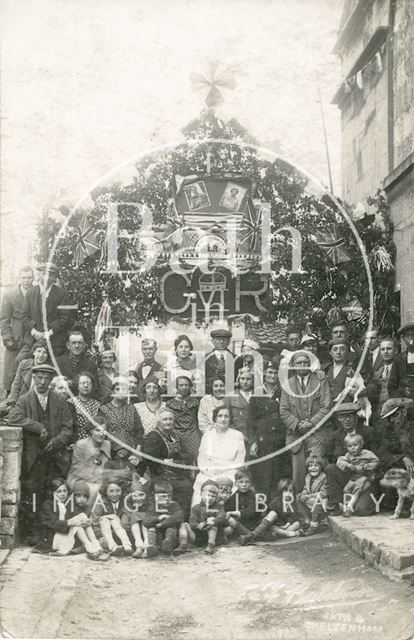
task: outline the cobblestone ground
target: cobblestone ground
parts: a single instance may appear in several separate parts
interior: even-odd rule
[[[326,535],[252,547],[220,547],[212,558],[196,550],[178,559],[166,558],[152,560],[112,559],[107,563],[93,563],[80,556],[60,558],[35,555],[23,547],[14,550],[2,568],[0,582],[0,612],[3,637],[131,639],[160,638],[175,640],[182,638],[217,640],[289,639],[302,640],[360,638],[380,640],[407,640],[414,635],[414,588],[404,584],[391,582],[376,571],[366,567],[351,550]]]

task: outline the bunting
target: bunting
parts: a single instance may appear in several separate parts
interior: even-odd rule
[[[316,235],[316,241],[319,246],[326,251],[328,256],[334,265],[350,261],[350,257],[344,247],[345,243],[345,239],[342,237],[338,237],[336,232],[335,225],[329,225],[328,229]]]
[[[74,258],[75,265],[78,267],[84,262],[86,258],[92,255],[102,248],[102,237],[103,231],[91,225],[86,214],[82,218],[78,228],[78,239],[75,247]]]

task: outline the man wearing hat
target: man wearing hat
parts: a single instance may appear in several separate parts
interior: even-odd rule
[[[23,535],[28,536],[32,541],[36,534],[35,527],[37,512],[43,501],[51,480],[56,476],[66,475],[68,468],[66,447],[71,443],[73,435],[73,423],[68,403],[49,389],[51,381],[56,374],[56,370],[48,364],[43,364],[32,367],[33,385],[31,390],[19,398],[15,406],[10,412],[8,420],[9,425],[23,428],[23,449],[21,473],[21,527]]]
[[[359,422],[357,414],[360,409],[360,404],[347,402],[335,406],[334,413],[335,420],[338,425],[334,433],[334,453],[333,457],[335,461],[346,453],[345,437],[348,435],[353,435],[357,434],[362,436],[364,440],[364,448],[374,452],[378,450],[378,440],[372,427],[366,426]],[[339,508],[339,503],[343,502],[343,489],[353,473],[345,471],[338,468],[336,464],[328,464],[325,470],[328,481],[328,500],[329,510],[335,514],[341,512]]]
[[[231,331],[227,329],[216,329],[210,332],[214,349],[208,353],[205,358],[205,376],[207,393],[211,393],[211,388],[212,380],[217,376],[226,377],[226,368],[230,366],[233,372],[235,354],[228,349],[232,335]]]
[[[403,397],[414,399],[414,323],[407,323],[398,330],[397,335],[402,337],[402,341],[406,347],[406,351],[396,355],[391,370],[388,382],[388,390],[390,398]],[[410,418],[414,417],[412,408],[410,406],[409,415]]]
[[[64,352],[67,332],[70,324],[70,314],[68,292],[54,283],[58,276],[58,267],[50,262],[39,265],[37,271],[38,284],[30,289],[26,295],[23,307],[23,320],[25,328],[29,335],[29,341],[25,348],[29,354],[24,357],[30,357],[30,349],[32,342],[49,336],[54,355],[58,356]],[[44,316],[42,307],[45,300],[46,318]]]
[[[402,468],[408,470],[413,477],[414,473],[414,430],[411,423],[408,418],[408,411],[413,408],[414,402],[411,398],[396,398],[391,398],[384,403],[380,414],[383,421],[383,425],[381,443],[378,452],[380,460],[380,469],[383,473],[392,468]]]

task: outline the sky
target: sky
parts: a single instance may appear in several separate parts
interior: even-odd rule
[[[113,167],[154,147],[182,139],[181,128],[201,113],[204,94],[193,92],[189,81],[190,72],[206,73],[212,61],[233,68],[238,87],[225,93],[225,104],[216,111],[222,119],[236,118],[264,146],[284,156],[329,184],[317,86],[319,78],[336,194],[340,195],[340,132],[339,111],[330,103],[340,79],[340,62],[332,53],[342,8],[341,0],[160,0],[3,0],[1,7],[2,28],[1,93],[2,176],[1,217],[2,281],[6,286],[30,256],[36,222],[45,210],[65,204],[72,205]]]

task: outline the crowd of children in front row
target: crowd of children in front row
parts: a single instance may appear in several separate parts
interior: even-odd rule
[[[189,521],[185,522],[182,509],[172,498],[172,486],[164,480],[156,480],[150,492],[147,488],[148,483],[134,473],[131,483],[126,483],[117,476],[106,478],[92,504],[88,483],[81,480],[76,482],[71,496],[64,479],[59,478],[52,480],[51,497],[42,506],[39,519],[43,537],[35,551],[62,555],[83,552],[92,560],[106,561],[112,556],[131,556],[135,558],[152,558],[160,553],[179,555],[186,552],[191,546],[204,547],[206,553],[212,554],[217,546],[235,538],[242,546],[261,540],[269,541],[281,538],[312,535],[325,518],[328,486],[322,459],[312,455],[307,461],[307,472],[304,489],[296,496],[290,478],[284,478],[279,481],[277,493],[268,506],[260,493],[256,495],[248,468],[237,469],[234,487],[231,478],[225,477],[205,481],[201,488],[201,503],[192,506]],[[364,449],[361,435],[348,435],[345,440],[348,452],[337,460],[338,467],[353,472],[344,492],[351,496],[344,514],[350,513],[361,492],[369,489],[378,460],[373,453]]]

